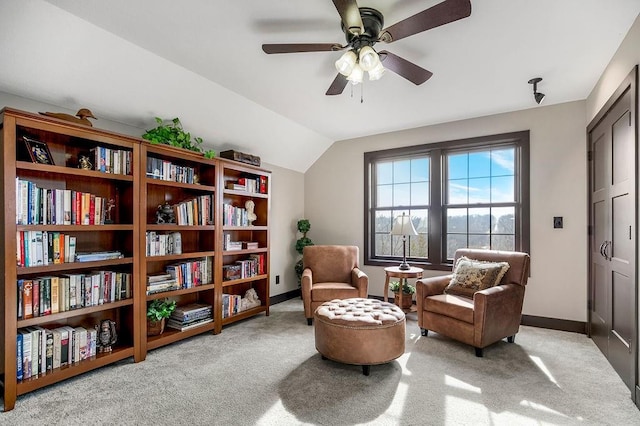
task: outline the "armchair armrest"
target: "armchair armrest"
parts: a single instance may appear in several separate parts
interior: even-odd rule
[[[442,294],[452,278],[452,274],[441,276],[420,279],[416,281],[416,306],[418,314],[419,326],[422,327],[422,313],[424,309],[424,299],[429,296],[433,295]]]
[[[352,285],[358,289],[359,297],[364,298],[368,297],[368,276],[363,271],[358,268],[354,268],[351,272],[351,281]]]
[[[311,289],[313,280],[313,276],[312,271],[309,267],[303,270],[301,278],[301,293],[304,304],[305,314],[307,318],[311,318]]]
[[[517,284],[505,284],[479,291],[474,294],[474,326],[481,332],[476,332],[475,336],[483,341],[476,341],[476,347],[483,347],[485,342],[492,342],[517,333],[521,320],[521,316],[524,294],[524,287]]]

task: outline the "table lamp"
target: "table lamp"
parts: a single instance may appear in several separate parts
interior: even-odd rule
[[[403,246],[403,260],[399,267],[400,270],[406,270],[411,269],[409,265],[406,261],[406,242],[407,236],[417,236],[418,234],[411,220],[410,216],[407,216],[403,211],[402,216],[398,216],[395,221],[390,234],[398,236],[402,236]]]

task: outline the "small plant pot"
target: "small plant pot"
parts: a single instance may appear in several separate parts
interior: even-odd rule
[[[147,336],[156,336],[162,334],[164,330],[165,324],[165,318],[163,318],[159,321],[155,321],[147,320]]]
[[[394,293],[394,303],[402,309],[405,310],[410,309],[412,305],[412,301],[413,295],[411,294],[403,293],[402,296],[402,306],[399,305],[400,300],[399,293]]]

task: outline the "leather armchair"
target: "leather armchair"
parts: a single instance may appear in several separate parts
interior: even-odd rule
[[[324,302],[336,299],[361,298],[366,298],[368,293],[368,276],[359,269],[359,248],[355,246],[325,245],[304,246],[303,253],[303,271],[301,281],[302,294],[305,316],[309,325],[311,326],[315,309]]]
[[[475,292],[472,299],[467,297],[443,293],[453,275],[419,279],[416,284],[418,323],[423,336],[427,336],[429,330],[449,337],[475,347],[476,355],[481,358],[485,347],[507,337],[512,344],[519,329],[526,284],[528,279],[530,258],[527,253],[468,249],[460,249],[456,251],[454,264],[462,256],[475,260],[497,262],[508,262],[510,267],[498,285]]]

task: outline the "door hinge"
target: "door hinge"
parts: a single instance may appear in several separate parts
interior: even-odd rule
[[[588,235],[593,235],[593,227],[592,225],[588,225]]]
[[[592,152],[594,151],[589,150],[587,153],[588,161],[592,161]]]

